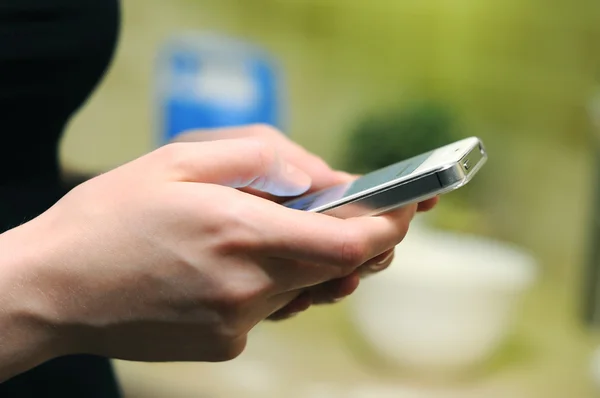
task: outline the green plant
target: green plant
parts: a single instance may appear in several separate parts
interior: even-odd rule
[[[383,167],[403,159],[409,158],[452,142],[458,137],[454,134],[455,118],[449,107],[442,103],[431,101],[423,101],[405,106],[383,111],[368,117],[359,122],[352,132],[347,143],[346,169],[358,173],[363,173]]]

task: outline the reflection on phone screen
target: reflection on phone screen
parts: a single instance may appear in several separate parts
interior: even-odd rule
[[[408,177],[425,161],[429,158],[433,151],[432,151],[386,167],[364,175],[356,180],[351,182],[339,185],[314,193],[302,196],[285,204],[287,207],[299,210],[311,210],[322,206],[332,202],[338,201],[363,191],[369,190],[394,180],[403,179]]]

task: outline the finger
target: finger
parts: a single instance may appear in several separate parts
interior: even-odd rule
[[[155,157],[160,157],[161,162],[173,178],[178,181],[200,182],[224,185],[235,188],[249,187],[264,192],[280,196],[292,196],[301,194],[310,188],[311,180],[308,175],[280,157],[275,148],[267,143],[253,139],[233,139],[198,143],[194,142],[170,144],[156,151]]]
[[[223,128],[207,130],[195,130],[182,134],[175,139],[176,142],[203,142],[223,140],[256,138],[268,143],[276,148],[282,159],[304,172],[311,177],[312,181],[310,192],[323,189],[341,183],[347,182],[352,176],[332,170],[324,160],[308,151],[301,146],[291,140],[285,135],[273,127],[266,125],[257,124],[253,125],[235,128]]]
[[[326,282],[308,289],[301,295],[289,304],[269,317],[270,320],[282,320],[291,318],[299,313],[307,310],[310,306],[314,304],[318,305],[335,303],[352,294],[359,287],[360,279],[358,273],[353,273],[345,277]]]
[[[263,138],[265,139],[281,137],[287,139],[285,135],[272,126],[265,124],[254,124],[235,127],[222,127],[206,129],[197,129],[185,131],[177,136],[172,142],[207,142],[221,140],[241,139],[248,138]]]
[[[312,298],[313,304],[331,304],[337,302],[353,293],[358,287],[360,283],[360,276],[358,272],[355,272],[345,277],[337,279],[309,288],[308,290]]]
[[[184,132],[175,137],[172,142],[176,143],[179,142],[209,142],[213,141],[234,139],[243,138],[248,138],[248,133],[244,134],[245,128],[216,128],[214,129],[197,129]]]
[[[418,207],[418,211],[420,212],[424,212],[428,211],[432,209],[436,206],[439,201],[439,196],[438,198],[437,196],[433,198],[420,203],[419,203]]]
[[[346,182],[355,180],[361,177],[361,175],[357,174],[353,174],[341,171],[337,171],[339,178],[344,180]]]
[[[223,247],[227,252],[240,251],[249,256],[257,256],[262,259],[271,261],[261,261],[261,266],[275,287],[272,294],[294,291],[348,275],[361,265],[382,253],[396,246],[406,235],[410,222],[416,211],[416,205],[407,206],[379,216],[341,219],[322,214],[293,210],[272,202],[225,187],[200,184],[181,184],[183,191],[190,198],[192,203],[220,200],[223,205],[218,207],[222,226],[231,224],[231,229],[236,229],[240,231],[234,242]],[[201,215],[203,209],[198,209]]]
[[[340,219],[321,214],[298,211],[279,206],[271,211],[269,219],[260,221],[265,225],[272,225],[276,223],[279,227],[280,231],[269,244],[271,250],[276,257],[300,260],[315,264],[329,264],[341,266],[350,272],[357,267],[380,254],[396,246],[405,236],[408,230],[408,226],[416,211],[416,205],[410,205],[380,216]],[[293,228],[280,228],[283,226],[293,226]]]
[[[357,177],[344,172],[336,171],[326,179],[323,179],[322,176],[318,176],[314,177],[309,174],[313,183],[307,193],[313,192],[319,190],[319,187],[324,188],[330,187],[326,183],[333,185],[350,182],[356,179]],[[241,188],[240,191],[278,203],[283,203],[289,199],[289,198],[273,195],[250,188]]]
[[[311,306],[313,301],[311,296],[308,292],[304,292],[301,294],[288,304],[284,307],[269,316],[267,319],[275,321],[280,320],[287,319],[292,317],[303,311],[307,310]]]
[[[394,257],[394,250],[392,249],[381,254],[360,267],[357,271],[346,277],[330,281],[311,288],[309,290],[313,298],[313,304],[327,304],[336,302],[345,297],[353,293],[358,287],[361,278],[381,271],[389,267]]]
[[[416,205],[412,205],[378,216],[341,219],[317,213],[293,210],[272,202],[236,191],[216,187],[212,190],[198,189],[191,185],[186,188],[195,190],[189,195],[199,195],[199,200],[209,195],[208,198],[220,195],[218,191],[223,190],[222,194],[227,196],[227,203],[236,204],[223,206],[225,220],[233,219],[245,229],[243,249],[248,253],[256,253],[262,257],[273,258],[272,262],[264,265],[265,271],[278,287],[274,293],[288,292],[316,285],[330,280],[347,276],[363,264],[384,252],[395,247],[406,235],[410,222],[416,211]]]
[[[390,249],[364,264],[358,269],[360,276],[365,276],[380,272],[384,270],[389,267],[392,262],[394,258],[394,249]]]
[[[288,198],[290,197],[285,197],[277,196],[267,193],[251,188],[239,188],[240,191],[255,196],[271,201],[279,203],[283,203],[290,199]]]

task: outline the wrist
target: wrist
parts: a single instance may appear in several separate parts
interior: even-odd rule
[[[44,285],[44,278],[38,278],[40,267],[52,266],[46,261],[43,245],[39,244],[51,234],[36,233],[35,220],[0,235],[0,340],[0,381],[25,371],[53,358],[71,353],[71,341],[65,328],[61,327],[57,321],[60,317],[54,304],[53,290]]]

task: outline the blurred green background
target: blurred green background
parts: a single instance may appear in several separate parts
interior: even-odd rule
[[[594,131],[586,106],[600,87],[600,2],[587,0],[545,2],[538,0],[497,0],[484,2],[471,0],[123,0],[122,36],[113,66],[98,90],[70,125],[61,150],[64,166],[89,171],[105,170],[151,150],[154,127],[152,110],[154,58],[159,47],[168,36],[184,30],[217,31],[251,40],[272,52],[284,67],[290,102],[290,137],[338,167],[360,169],[359,157],[352,145],[365,120],[404,114],[408,119],[380,122],[407,126],[414,104],[433,104],[442,127],[422,127],[442,132],[428,144],[445,139],[446,125],[451,137],[481,136],[490,154],[490,162],[471,186],[444,199],[432,218],[434,224],[447,229],[471,232],[513,242],[532,251],[541,265],[540,280],[526,298],[514,335],[491,365],[494,370],[477,382],[486,388],[485,396],[591,397],[595,394],[590,372],[590,354],[600,340],[597,334],[583,326],[579,310],[584,269],[588,256],[595,176],[594,149],[600,133]],[[299,380],[345,381],[378,378],[350,354],[335,333],[336,327],[343,328],[343,306],[317,310],[283,325],[267,325],[262,348],[279,339],[293,353]],[[118,363],[129,396],[252,396],[248,394],[230,395],[213,386],[215,371],[234,372],[223,365],[150,365]],[[402,149],[407,136],[398,134],[396,148]]]

